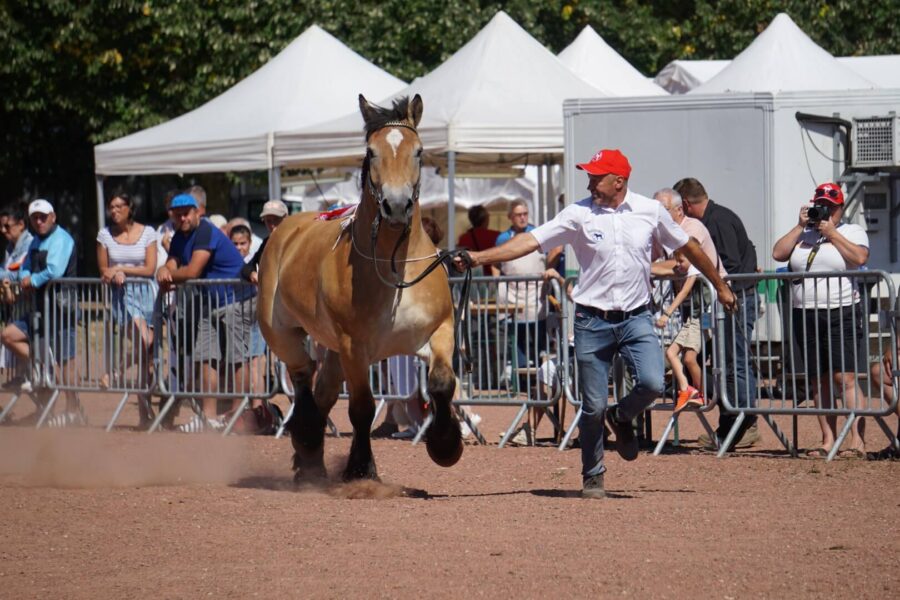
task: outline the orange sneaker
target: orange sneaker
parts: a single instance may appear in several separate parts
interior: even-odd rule
[[[679,413],[688,407],[698,409],[704,407],[704,401],[702,396],[698,390],[692,386],[688,385],[686,389],[679,392],[674,409],[674,413]]]

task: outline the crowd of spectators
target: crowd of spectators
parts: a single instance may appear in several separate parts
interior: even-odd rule
[[[247,219],[206,214],[206,193],[199,185],[166,196],[168,220],[157,228],[135,221],[135,203],[127,193],[114,193],[107,202],[107,225],[97,234],[96,249],[100,281],[110,288],[110,321],[131,351],[106,360],[100,387],[115,388],[128,371],[140,389],[152,379],[155,329],[160,322],[168,323],[169,348],[181,347],[169,385],[199,391],[201,412],[177,429],[184,432],[222,430],[239,401],[223,408],[219,392],[223,384],[233,393],[253,395],[252,408],[260,409],[269,371],[265,357],[267,349],[256,321],[256,275],[267,240],[256,235]],[[859,376],[868,372],[889,402],[893,395],[890,356],[870,369],[862,323],[865,314],[857,285],[848,278],[805,279],[791,285],[792,335],[801,342],[807,386],[818,407],[834,407],[839,399],[850,409],[865,404]],[[27,372],[35,329],[42,326],[32,299],[52,280],[76,275],[76,252],[74,239],[57,223],[53,206],[44,199],[0,210],[0,231],[8,241],[0,275],[2,301],[28,307],[9,317],[1,333],[0,367],[14,374],[10,385],[30,390],[32,373]],[[713,303],[698,274],[683,255],[655,247],[651,271],[668,289],[658,297],[654,322],[660,334],[675,392],[675,412],[702,408],[708,403],[703,359],[711,341],[701,313]],[[787,263],[792,271],[809,273],[863,269],[868,257],[868,240],[862,227],[842,222],[844,197],[839,185],[818,185],[811,201],[803,201],[797,225],[774,244],[773,259]],[[710,199],[701,182],[687,177],[653,195],[679,227],[696,242],[721,276],[758,273],[757,252],[737,214]],[[517,372],[556,372],[556,348],[549,345],[547,287],[534,282],[501,282],[496,298],[508,341],[505,386],[518,386]],[[732,279],[738,310],[725,318],[725,393],[737,407],[754,407],[759,397],[751,341],[760,308],[755,279]],[[414,437],[423,421],[422,405],[415,393],[415,371],[410,357],[395,357],[384,375],[395,392],[410,399],[397,405],[376,433],[402,438]],[[488,209],[476,205],[467,211],[471,227],[459,237],[457,247],[483,252],[533,230],[526,201],[509,202],[506,231],[490,230]],[[562,246],[544,253],[541,248],[494,266],[482,265],[481,275],[561,277]],[[77,369],[75,326],[70,325],[52,331],[53,365],[63,373]],[[76,395],[68,392],[65,409],[47,422],[54,427],[86,422]],[[288,216],[287,206],[279,200],[266,201],[259,216],[269,234]],[[809,455],[827,456],[837,438],[836,416],[819,416],[823,440]],[[753,415],[745,418],[730,448],[753,446],[761,437]],[[700,443],[712,448],[722,444],[735,422],[735,415],[721,411],[715,437],[701,436]],[[856,419],[850,429],[849,446],[842,455],[865,458],[864,429]],[[186,296],[173,296],[184,281],[242,279],[245,283],[206,285]],[[148,393],[138,397],[140,428],[149,427],[155,417]],[[437,246],[444,235],[436,222],[426,218],[422,222]],[[170,307],[166,315],[153,314],[159,305]],[[897,456],[890,447],[875,455]],[[160,292],[167,301],[156,303]]]

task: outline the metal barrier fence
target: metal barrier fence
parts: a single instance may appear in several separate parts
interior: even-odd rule
[[[240,279],[192,280],[179,285],[170,293],[161,294],[157,316],[157,331],[166,333],[157,337],[162,359],[158,388],[168,399],[151,427],[151,431],[159,427],[177,400],[191,400],[199,423],[215,414],[218,400],[233,400],[230,419],[224,425],[224,434],[229,433],[253,398],[266,401],[279,390],[270,350],[263,339],[257,323],[256,286]],[[195,403],[199,400],[203,405],[201,410]]]
[[[150,432],[158,428],[177,401],[188,400],[199,417],[203,414],[196,402],[235,401],[230,419],[223,427],[228,434],[252,399],[268,400],[278,389],[277,379],[272,372],[272,358],[256,325],[255,286],[240,280],[194,280],[178,286],[171,292],[159,295],[154,281],[134,277],[118,287],[89,278],[66,278],[52,281],[38,294],[8,292],[13,304],[2,303],[3,326],[13,322],[28,335],[30,354],[28,365],[2,369],[13,395],[0,416],[3,423],[23,392],[32,395],[39,409],[38,428],[46,422],[62,392],[70,406],[79,405],[78,392],[108,392],[122,395],[106,430],[112,430],[131,394],[138,395],[142,413],[151,419],[151,395],[163,396],[167,400],[150,426]]]
[[[0,323],[28,329],[32,344],[28,361],[19,360],[5,348],[0,355],[0,381],[13,393],[0,415],[2,423],[22,395],[30,395],[38,406],[37,427],[46,422],[61,392],[77,403],[78,392],[108,392],[122,395],[107,429],[111,429],[132,393],[148,408],[151,394],[167,399],[150,430],[157,429],[178,400],[190,401],[199,418],[203,413],[197,402],[233,401],[234,409],[224,431],[229,432],[253,397],[266,400],[282,389],[290,394],[284,370],[277,372],[256,326],[255,287],[240,280],[199,280],[180,285],[167,294],[159,294],[150,280],[128,280],[121,288],[86,278],[53,280],[40,294],[19,291],[14,285],[0,288]],[[696,413],[722,456],[750,417],[762,416],[791,454],[796,454],[797,417],[805,414],[847,418],[827,458],[832,459],[860,416],[872,416],[897,449],[900,444],[883,419],[897,408],[897,398],[885,395],[880,377],[900,383],[897,356],[897,298],[889,274],[877,270],[827,273],[779,273],[730,276],[741,309],[735,317],[723,315],[709,282],[697,277],[698,292],[689,294],[673,316],[682,316],[659,330],[661,346],[668,347],[690,317],[703,340],[697,353],[700,386],[707,403]],[[499,444],[505,446],[530,408],[544,410],[560,433],[564,415],[551,412],[563,395],[577,411],[559,446],[565,449],[581,416],[579,380],[568,334],[573,306],[557,282],[534,277],[475,277],[463,319],[470,334],[473,369],[467,373],[457,356],[455,365],[460,383],[454,405],[510,406],[518,409]],[[387,403],[406,400],[416,384],[426,399],[424,366],[413,359],[395,357],[371,368],[370,381],[381,411]],[[654,296],[654,312],[670,305],[679,288],[677,282],[657,281]],[[703,415],[719,402],[728,434],[720,441]],[[612,404],[628,391],[628,376],[620,360],[613,370]],[[794,416],[794,444],[775,425],[773,414]],[[672,411],[678,389],[672,384],[652,409]],[[655,450],[659,454],[679,420],[673,413]],[[895,369],[883,374],[878,368],[885,354]],[[482,444],[485,440],[466,414],[461,414]],[[450,279],[457,303],[462,278]],[[427,415],[416,441],[428,426]]]
[[[688,384],[700,391],[703,406],[690,411],[697,416],[707,433],[715,440],[714,432],[704,414],[714,409],[721,392],[721,365],[723,361],[722,323],[724,316],[712,286],[702,275],[696,278],[654,278],[650,306],[650,316],[656,327],[660,344],[665,354],[675,342],[682,350],[675,353],[678,361],[683,365],[683,374]],[[576,412],[559,446],[560,452],[567,448],[582,415],[581,391],[573,344],[567,344],[563,369],[564,391],[567,402],[575,408]],[[678,423],[681,414],[674,411],[680,389],[674,367],[667,356],[666,395],[655,402],[649,409],[672,412],[654,450],[654,456],[661,453],[671,433],[675,430],[677,440]],[[608,406],[612,407],[630,391],[632,378],[622,357],[616,354],[611,365],[610,398]],[[676,299],[688,279],[692,282],[684,297],[676,303]],[[574,307],[566,296],[564,314],[574,314]],[[644,423],[647,439],[653,438],[648,418]],[[685,356],[687,349],[694,349],[695,356]],[[672,314],[666,320],[662,319],[663,312]],[[569,278],[567,286],[575,282],[574,278]]]
[[[34,380],[39,383],[43,374],[34,370],[35,363],[33,355],[25,359],[18,356],[6,346],[0,345],[0,386],[12,395],[0,413],[0,423],[4,422],[22,396],[30,396],[37,406],[42,407],[44,398],[39,397],[32,382]],[[32,293],[21,290],[18,284],[5,280],[0,288],[0,331],[5,330],[8,325],[16,323],[22,328],[28,329],[34,326],[33,317],[36,312],[36,299]]]
[[[789,452],[796,454],[797,432],[796,417],[803,415],[821,415],[830,418],[847,417],[826,458],[833,459],[844,440],[858,425],[857,420],[864,416],[873,417],[895,447],[900,448],[897,439],[882,419],[897,409],[897,397],[887,398],[880,380],[876,382],[870,375],[874,372],[897,380],[897,300],[891,277],[883,271],[849,271],[820,273],[795,273],[791,272],[729,276],[729,281],[737,288],[740,311],[735,319],[737,327],[746,330],[746,351],[742,346],[742,335],[726,335],[725,387],[722,401],[723,409],[736,416],[719,454],[724,453],[749,417],[760,416],[768,423]],[[772,415],[791,415],[795,417],[793,443],[775,427]],[[881,374],[882,356],[890,356],[895,370],[889,374]],[[760,328],[766,335],[753,335]]]
[[[558,416],[546,409],[557,406],[563,392],[563,382],[559,368],[565,347],[562,341],[566,318],[565,299],[558,282],[537,276],[511,277],[472,277],[469,301],[463,312],[464,325],[470,335],[464,336],[473,343],[467,350],[472,363],[472,370],[468,373],[459,359],[456,365],[460,394],[453,402],[458,406],[482,405],[519,407],[517,412],[501,438],[499,447],[506,445],[516,432],[518,426],[529,409],[538,409],[544,412],[558,430],[561,425]],[[458,306],[463,278],[451,278],[455,302]],[[463,414],[469,427],[481,438],[476,426]],[[533,427],[524,429],[531,435]]]

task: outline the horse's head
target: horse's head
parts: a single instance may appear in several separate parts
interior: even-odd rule
[[[359,96],[360,109],[365,122],[367,149],[362,171],[362,184],[377,203],[382,219],[391,227],[404,228],[410,225],[414,205],[418,200],[422,154],[422,146],[416,128],[422,116],[423,102],[418,93],[411,101],[405,97],[394,101],[391,109],[370,105],[363,96]]]

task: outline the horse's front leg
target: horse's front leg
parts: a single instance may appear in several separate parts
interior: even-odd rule
[[[430,355],[427,390],[431,400],[431,408],[434,418],[427,432],[426,445],[429,455],[436,464],[446,467],[453,466],[462,457],[463,445],[459,422],[451,406],[456,385],[456,381],[451,362],[454,344],[452,319],[442,324],[429,340]]]
[[[342,355],[341,361],[349,391],[349,416],[354,432],[348,461],[342,477],[346,481],[361,479],[368,479],[379,480],[372,452],[370,434],[371,426],[375,413],[375,404],[368,377],[368,366],[364,361],[352,360]]]

